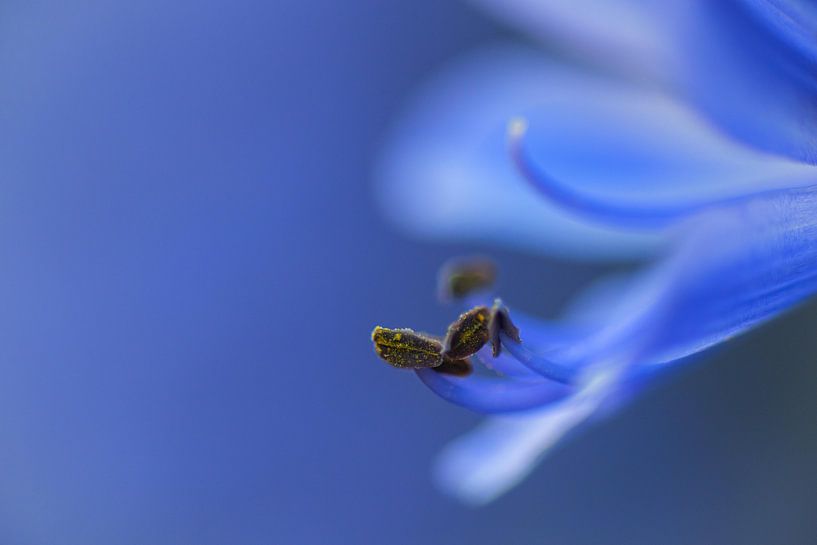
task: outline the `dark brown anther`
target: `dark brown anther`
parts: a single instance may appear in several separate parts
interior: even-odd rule
[[[434,368],[434,371],[445,374],[462,377],[470,375],[473,370],[473,367],[471,363],[468,359],[459,359],[455,360],[445,357],[443,363],[439,366]]]
[[[371,335],[377,355],[391,365],[398,368],[434,368],[439,366],[443,363],[442,344],[436,339],[409,329],[390,329],[376,326]]]
[[[457,320],[449,326],[443,345],[443,355],[448,358],[457,360],[469,357],[481,349],[489,340],[489,323],[491,312],[487,307],[479,306],[461,314]]]
[[[496,299],[490,311],[489,332],[489,337],[492,348],[492,356],[497,357],[501,352],[501,344],[500,333],[503,333],[517,343],[521,343],[521,339],[519,335],[519,330],[512,322],[508,309],[502,303],[500,299]]]
[[[468,260],[454,260],[447,263],[441,268],[439,279],[439,289],[440,298],[444,300],[459,299],[478,291],[486,290],[494,284],[496,277],[496,266],[492,261],[482,258],[476,258]]]

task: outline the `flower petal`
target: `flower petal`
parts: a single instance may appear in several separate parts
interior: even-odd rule
[[[718,124],[734,136],[757,148],[817,164],[817,54],[817,10],[812,3],[801,0],[679,0],[663,2],[628,0],[609,2],[602,0],[551,0],[545,3],[534,0],[473,0],[478,4],[550,43],[554,42],[631,75],[635,75],[672,90],[692,102]]]
[[[490,418],[473,431],[449,444],[441,454],[435,469],[435,478],[443,490],[469,503],[483,504],[491,501],[521,481],[535,466],[545,453],[569,432],[594,414],[604,398],[609,385],[599,382],[595,386],[556,404],[525,413]]]
[[[789,45],[799,54],[812,61],[817,61],[817,42],[814,38],[817,33],[817,8],[812,2],[800,0],[737,0],[755,19],[759,25],[764,26],[778,37],[780,41]]]
[[[590,361],[609,357],[612,352],[623,358],[644,363],[672,362],[731,338],[777,316],[817,292],[817,185],[806,188],[774,191],[748,197],[719,208],[702,212],[679,229],[676,249],[664,260],[643,274],[622,297],[606,326],[584,341],[569,355],[576,361]]]
[[[655,8],[655,3],[648,0],[555,0],[471,0],[477,5],[498,17],[550,43],[564,44],[592,58],[601,58],[630,72],[661,73],[667,69],[667,65],[672,59],[673,45],[662,28],[661,11]]]
[[[691,221],[674,256],[654,273],[663,276],[660,302],[650,314],[654,334],[641,348],[642,356],[659,361],[687,356],[742,333],[781,314],[817,292],[817,185],[808,188],[772,192],[747,199],[726,209],[709,211]]]
[[[396,133],[380,169],[379,200],[389,216],[418,234],[447,238],[462,238],[508,244],[514,247],[580,257],[621,257],[654,250],[661,238],[654,234],[636,234],[620,229],[588,225],[540,197],[516,172],[506,151],[505,132],[508,120],[521,114],[530,121],[530,155],[560,181],[602,200],[633,201],[641,206],[735,194],[752,188],[791,184],[811,169],[743,148],[717,134],[688,111],[662,95],[541,59],[537,55],[516,49],[496,49],[480,55],[433,83],[418,101]]]
[[[742,333],[779,315],[817,292],[817,185],[804,188],[770,191],[745,197],[699,213],[677,229],[675,247],[668,257],[624,284],[626,288],[617,298],[604,289],[595,290],[609,311],[596,316],[596,322],[577,327],[562,327],[518,314],[516,319],[524,344],[505,343],[506,350],[523,364],[547,376],[574,369],[591,378],[611,360],[644,364],[656,364],[677,361]],[[526,402],[515,408],[503,399],[503,410],[520,410],[531,406]],[[481,386],[471,389],[469,395],[489,391],[491,387]],[[584,380],[571,377],[566,381],[581,384]],[[505,395],[507,388],[496,390]]]
[[[736,137],[758,148],[817,164],[817,42],[814,37],[817,33],[817,17],[813,6],[790,0],[733,0],[725,2],[699,1],[688,3],[686,16],[677,18],[675,22],[679,51],[675,77],[676,83],[709,117]]]
[[[630,287],[616,303],[616,309],[603,317],[609,324],[578,344],[578,350],[591,364],[574,394],[536,410],[490,419],[478,429],[449,445],[441,455],[436,474],[442,488],[470,503],[487,503],[519,482],[566,433],[589,420],[607,416],[672,367],[655,365],[692,360],[697,353],[774,317],[817,292],[817,186],[808,188],[776,191],[749,197],[723,208],[702,213],[680,229],[676,252],[637,279],[626,282]],[[605,302],[613,302],[608,289],[594,290]]]

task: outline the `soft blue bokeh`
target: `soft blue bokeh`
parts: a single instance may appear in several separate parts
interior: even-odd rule
[[[727,358],[652,393],[610,424],[565,446],[522,487],[491,507],[472,511],[436,493],[430,482],[430,462],[442,443],[477,419],[434,398],[415,381],[375,360],[367,336],[374,322],[440,329],[453,311],[434,307],[433,272],[446,255],[475,249],[417,244],[395,233],[376,213],[370,180],[372,164],[388,122],[416,82],[445,59],[501,32],[463,6],[426,0],[413,2],[190,1],[74,2],[9,0],[0,6],[0,302],[0,370],[0,541],[3,545],[280,544],[552,543],[567,544],[809,543],[817,531],[813,384],[817,346],[805,311],[730,349]],[[501,252],[503,294],[527,302],[527,311],[551,311],[594,273]]]

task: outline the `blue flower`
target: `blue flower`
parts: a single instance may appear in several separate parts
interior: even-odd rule
[[[504,15],[593,60],[593,66],[571,64],[519,47],[492,48],[450,69],[423,91],[396,131],[381,167],[379,195],[391,217],[410,231],[428,237],[475,240],[578,259],[651,259],[639,273],[595,284],[560,321],[548,322],[510,310],[523,342],[500,333],[502,352],[495,358],[488,346],[476,353],[477,371],[466,377],[439,372],[431,365],[414,371],[439,396],[472,410],[494,414],[480,428],[446,447],[435,472],[444,489],[474,504],[490,501],[523,479],[549,449],[576,426],[604,417],[670,369],[781,314],[817,291],[817,125],[817,10],[794,0],[681,1],[660,3],[632,0],[615,4],[600,0],[584,0],[585,10],[566,0],[534,6],[530,0],[482,1]],[[464,308],[492,304],[493,292],[468,295]]]

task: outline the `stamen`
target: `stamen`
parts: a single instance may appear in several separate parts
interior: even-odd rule
[[[513,357],[529,368],[542,376],[557,382],[565,384],[574,384],[579,371],[576,367],[553,361],[531,351],[518,341],[504,332],[500,332],[500,338],[503,345]]]
[[[519,330],[512,322],[508,309],[502,304],[501,300],[496,298],[490,312],[489,337],[491,344],[493,358],[499,357],[501,350],[500,333],[504,333],[517,343],[522,343],[519,334]]]
[[[437,367],[443,364],[442,345],[439,341],[431,337],[414,331],[410,329],[390,329],[377,326],[372,332],[371,338],[378,356],[391,365],[398,368],[411,368],[416,369]]]
[[[577,193],[565,186],[535,165],[525,150],[524,141],[528,128],[528,122],[521,117],[510,120],[507,131],[510,155],[517,170],[534,188],[543,193],[556,204],[604,223],[633,228],[653,228],[663,226],[692,212],[701,206],[692,204],[660,207],[653,205],[645,207],[609,203],[595,198]]]
[[[444,358],[443,363],[439,366],[432,369],[436,372],[460,377],[464,377],[470,375],[473,370],[473,366],[468,358],[458,359]]]
[[[482,348],[489,341],[489,322],[491,313],[487,307],[479,306],[461,314],[457,320],[449,326],[443,345],[443,355],[454,360],[470,357]]]
[[[485,348],[477,353],[474,357],[480,364],[500,377],[505,377],[517,379],[530,379],[542,377],[540,375],[524,365],[507,352],[493,358],[490,348]]]
[[[438,290],[440,298],[445,301],[453,299],[460,299],[475,292],[486,290],[492,286],[496,279],[496,265],[491,261],[484,258],[474,258],[470,259],[459,259],[450,261],[443,265],[440,271],[438,283]]]
[[[420,379],[433,391],[443,399],[478,412],[491,413],[521,411],[560,401],[572,395],[576,390],[572,387],[543,379],[531,380],[519,380],[507,378],[490,378],[476,375],[465,378],[454,377],[436,372],[436,369],[419,369],[415,371]]]

